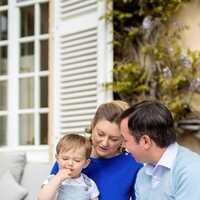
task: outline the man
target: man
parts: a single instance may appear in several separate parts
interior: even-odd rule
[[[174,124],[172,116],[169,110],[165,106],[158,102],[154,101],[143,101],[138,103],[137,103],[123,112],[121,116],[121,123],[120,125],[121,133],[124,139],[123,145],[135,158],[139,162],[147,164],[138,172],[135,188],[136,190],[136,198],[140,200],[169,200],[173,199],[178,200],[200,200],[200,156],[186,148],[179,146],[176,142],[176,136],[174,128]]]

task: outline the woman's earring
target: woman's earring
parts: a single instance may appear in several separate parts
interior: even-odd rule
[[[120,153],[125,152],[125,148],[123,146],[122,148],[122,144],[119,148],[119,151]]]

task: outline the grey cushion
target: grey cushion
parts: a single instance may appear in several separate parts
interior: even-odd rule
[[[2,200],[21,200],[26,196],[27,192],[27,190],[18,184],[12,175],[8,170],[0,179],[0,196]]]
[[[49,176],[51,168],[52,168],[52,164],[48,163],[31,163],[29,161],[25,167],[21,183],[21,185],[29,191],[27,196],[26,196],[25,200],[36,200],[40,189],[42,184],[47,177]],[[1,196],[0,198],[1,200]]]
[[[5,173],[8,169],[9,170],[15,179],[18,183],[20,182],[24,167],[26,163],[26,157],[24,152],[0,152],[0,165],[1,163],[0,177],[2,177]]]

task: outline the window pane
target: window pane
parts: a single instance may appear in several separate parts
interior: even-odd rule
[[[40,42],[40,53],[41,51],[40,60],[40,69],[41,71],[48,70],[48,40],[43,40],[41,41]]]
[[[0,110],[7,110],[7,81],[0,81]]]
[[[22,78],[24,79],[20,79],[19,88],[19,101],[20,109],[33,108],[34,106],[34,79],[32,78]]]
[[[22,2],[29,1],[31,0],[17,0],[17,2]]]
[[[0,46],[0,75],[6,75],[7,73],[7,46]]]
[[[48,115],[46,114],[40,114],[40,143],[43,144],[47,144],[48,142]]]
[[[0,6],[7,5],[7,3],[8,5],[7,0],[0,0]]]
[[[20,73],[27,72],[33,72],[34,70],[34,43],[32,42],[28,43],[24,43],[20,44],[20,55],[21,53],[20,58]]]
[[[49,23],[48,18],[49,20],[49,8],[48,3],[44,3],[42,4],[41,5],[41,22],[40,26],[41,34],[48,33],[49,24],[47,23]]]
[[[1,11],[0,14],[0,40],[7,40],[8,36],[7,37],[8,31],[8,20],[7,11]]]
[[[34,115],[32,114],[21,114],[19,117],[19,134],[20,132],[19,139],[19,144],[22,145],[33,145],[34,143]]]
[[[30,36],[34,35],[34,6],[27,6],[29,7],[24,7],[20,9],[21,13],[21,19],[20,17],[21,27],[21,32],[20,36],[23,37]]]
[[[7,117],[5,116],[0,116],[0,146],[3,146],[7,144],[6,138],[7,128]]]
[[[41,77],[40,80],[40,107],[48,107],[48,77]]]

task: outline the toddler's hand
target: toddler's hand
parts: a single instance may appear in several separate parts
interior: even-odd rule
[[[72,171],[69,169],[64,168],[64,169],[59,170],[59,173],[58,171],[57,176],[59,176],[61,180],[61,182],[67,179],[71,179],[71,177]]]

